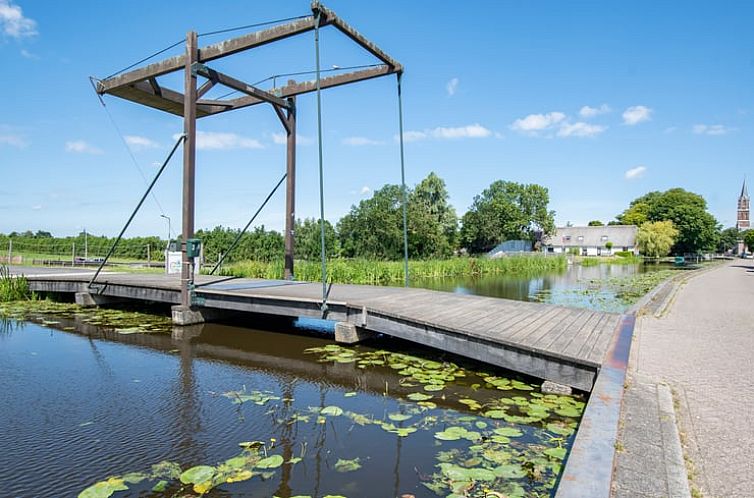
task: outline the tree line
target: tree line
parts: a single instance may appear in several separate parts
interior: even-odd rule
[[[412,188],[406,188],[407,233],[409,257],[415,259],[444,259],[462,251],[471,254],[485,253],[504,240],[527,240],[535,243],[541,236],[555,233],[554,211],[549,210],[549,190],[540,185],[497,180],[475,197],[467,212],[460,218],[449,202],[449,195],[444,181],[436,173],[431,173]],[[400,185],[386,184],[371,196],[352,206],[349,212],[334,224],[325,220],[326,256],[383,260],[397,260],[403,258],[403,189]],[[11,240],[18,250],[26,253],[67,255],[74,251],[77,256],[84,256],[84,232],[74,237],[58,238],[41,231],[0,235],[0,252]],[[285,240],[280,232],[260,226],[244,234],[234,251],[225,257],[228,262],[251,259],[269,261],[282,259]],[[320,258],[321,248],[320,223],[318,219],[307,218],[296,220],[296,259],[315,260]],[[206,261],[215,261],[226,251],[239,233],[238,229],[218,226],[212,229],[199,229],[195,235],[202,240]],[[121,240],[114,256],[120,258],[146,259],[147,245],[151,246],[153,260],[161,259],[166,242],[156,237],[134,237]],[[88,234],[89,255],[104,256],[114,239]]]

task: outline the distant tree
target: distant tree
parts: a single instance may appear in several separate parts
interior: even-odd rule
[[[321,257],[321,229],[319,219],[307,218],[303,220],[297,220],[295,226],[295,259],[314,260],[319,260]],[[329,221],[325,220],[325,241],[326,255],[330,257],[339,255],[339,243],[335,229]]]
[[[610,241],[607,241],[605,244],[606,249],[611,250],[614,244]]]
[[[598,220],[593,220],[588,222],[588,226],[604,226],[604,224],[602,221]]]
[[[742,236],[741,232],[735,227],[731,227],[720,231],[718,238],[718,244],[717,248],[718,252],[723,253],[734,249],[737,245],[739,240],[741,240]]]
[[[750,252],[754,251],[754,230],[748,230],[743,233],[743,238],[744,242],[747,247],[749,252]]]
[[[637,244],[641,253],[646,256],[655,258],[664,256],[668,254],[673,246],[680,232],[673,226],[673,221],[669,221],[647,222],[641,226],[637,234]]]
[[[608,226],[621,225],[621,222],[616,220],[612,220],[607,223]]]
[[[349,257],[357,257],[394,260],[403,258],[403,189],[397,185],[385,185],[368,198],[353,207],[338,223],[337,230],[343,255]],[[440,258],[450,256],[454,250],[457,237],[457,218],[454,210],[449,203],[449,197],[444,181],[433,173],[431,173],[413,189],[407,192],[408,201],[407,210],[409,256],[413,258]]]
[[[621,223],[641,226],[644,223],[670,220],[679,232],[672,250],[675,254],[693,253],[716,249],[719,235],[719,228],[716,220],[707,210],[706,202],[702,196],[679,188],[674,188],[663,192],[651,192],[632,201],[629,207],[617,218]]]
[[[467,213],[462,218],[461,239],[462,246],[472,253],[479,253],[489,251],[502,241],[521,239],[534,242],[538,231],[548,235],[554,234],[554,211],[548,210],[549,197],[548,188],[534,184],[527,185],[499,180],[494,182],[479,195],[475,197],[472,205]]]
[[[38,230],[35,235],[34,237],[37,238],[51,238],[53,237],[51,233],[46,231]]]

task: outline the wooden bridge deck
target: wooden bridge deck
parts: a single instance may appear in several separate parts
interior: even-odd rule
[[[404,339],[587,391],[591,390],[595,377],[603,362],[620,319],[620,315],[544,304],[409,288],[335,284],[330,287],[327,319],[351,323],[363,329]],[[320,317],[322,284],[284,281],[197,276],[197,295],[204,309],[213,314],[228,310],[277,315]],[[179,279],[173,276],[154,274],[100,274],[97,291],[104,296],[178,304],[180,299]],[[90,273],[69,273],[60,270],[53,274],[35,274],[34,270],[25,269],[32,290],[65,293],[85,292]]]

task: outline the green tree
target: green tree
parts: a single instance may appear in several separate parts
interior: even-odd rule
[[[593,220],[588,222],[588,226],[604,226],[604,224],[602,221],[598,220]]]
[[[732,250],[737,247],[738,241],[742,239],[742,235],[738,229],[734,227],[730,227],[723,230],[719,233],[718,238],[718,243],[717,248],[718,252],[723,253]]]
[[[393,260],[403,258],[403,194],[401,186],[389,184],[374,192],[371,198],[363,200],[338,222],[337,229],[343,256],[358,257]],[[416,188],[407,192],[408,200],[407,211],[409,255],[413,258],[442,258],[452,254],[457,234],[457,218],[454,210],[448,201],[449,197],[443,180],[431,172]]]
[[[748,230],[743,233],[743,239],[745,244],[748,249],[748,252],[752,252],[754,249],[754,230]]]
[[[663,192],[651,192],[634,200],[630,205],[618,218],[621,223],[640,225],[646,222],[667,221],[672,221],[674,226],[679,232],[672,250],[675,254],[694,253],[709,250],[714,250],[717,245],[719,233],[719,228],[716,220],[707,210],[706,202],[702,196],[679,188],[674,188]]]
[[[639,229],[637,235],[637,244],[641,253],[646,256],[655,258],[664,256],[669,253],[675,242],[679,232],[673,225],[673,221],[659,221],[657,222],[648,222],[643,224]]]
[[[295,226],[295,256],[297,259],[310,260],[319,260],[321,257],[321,229],[319,219],[307,218],[303,220],[297,220]],[[331,257],[339,255],[339,244],[336,231],[332,224],[325,219],[325,240],[326,256]]]
[[[534,184],[527,185],[499,180],[494,182],[479,195],[475,197],[472,205],[462,219],[461,244],[471,253],[487,252],[502,241],[521,239],[535,241],[537,232],[542,232],[547,235],[554,233],[554,211],[548,210],[549,193],[547,188]]]

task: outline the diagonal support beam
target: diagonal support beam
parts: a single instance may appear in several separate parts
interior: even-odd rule
[[[215,81],[222,85],[237,91],[247,94],[247,95],[283,108],[288,108],[289,104],[286,100],[278,97],[272,94],[229,76],[208,67],[200,63],[196,63],[191,66],[194,73],[209,79],[211,81]]]

